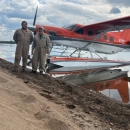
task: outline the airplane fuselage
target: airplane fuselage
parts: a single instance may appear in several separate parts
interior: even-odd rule
[[[117,32],[108,32],[102,36],[97,39],[98,40],[93,41],[94,38],[100,34],[96,32],[93,32],[89,29],[83,29],[83,25],[77,24],[72,24],[74,25],[67,26],[62,28],[50,26],[42,26],[46,29],[46,33],[49,34],[51,42],[52,43],[57,45],[61,45],[69,47],[77,48],[83,50],[108,54],[113,54],[119,52],[121,52],[123,49],[130,48],[130,41],[129,43],[130,37],[128,32],[130,32],[130,29],[125,30],[127,31]],[[41,25],[37,25],[36,27],[36,31],[38,34],[38,27]]]

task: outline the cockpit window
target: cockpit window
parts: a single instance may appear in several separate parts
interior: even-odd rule
[[[63,26],[62,28],[72,31],[70,30],[73,30],[76,25],[77,24],[73,24],[71,25]]]
[[[83,29],[82,28],[78,26],[79,27],[75,27],[77,28],[73,31],[79,34],[83,34]]]

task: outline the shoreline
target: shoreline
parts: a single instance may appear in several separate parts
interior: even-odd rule
[[[45,98],[49,101],[60,106],[64,106],[64,110],[69,110],[69,114],[68,119],[70,118],[71,120],[75,125],[83,130],[88,129],[88,125],[90,129],[91,130],[97,129],[97,130],[102,128],[105,130],[107,130],[111,128],[113,130],[117,130],[115,129],[121,130],[130,129],[130,113],[129,108],[130,110],[130,104],[124,104],[119,101],[116,100],[105,96],[99,93],[93,92],[75,85],[70,84],[58,79],[53,78],[48,75],[43,75],[30,73],[30,71],[28,68],[26,73],[21,73],[21,69],[18,73],[11,72],[13,68],[13,64],[4,60],[0,59],[0,67],[1,71],[21,80],[30,88],[38,92],[41,97]],[[89,119],[88,120],[85,118],[89,117]]]

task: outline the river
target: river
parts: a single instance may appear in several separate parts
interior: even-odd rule
[[[130,91],[130,87],[129,82],[125,81],[127,82],[123,84],[125,85],[120,86],[116,86],[116,88],[114,85],[109,88],[105,89],[103,89],[100,91],[98,91],[105,95],[109,97],[113,98],[117,100],[121,101],[125,100],[122,98],[127,98],[125,97],[129,98],[129,100],[128,100],[125,102],[123,103],[130,103]],[[14,58],[15,54],[16,44],[4,44],[0,43],[0,58],[1,58],[10,62],[14,63]],[[100,55],[103,56],[107,56],[107,59],[116,60],[114,59],[119,60],[127,60],[127,61],[129,60],[130,62],[130,52],[120,52],[122,53],[118,53],[113,55]],[[126,70],[129,71],[130,70],[130,66],[126,66],[128,67],[121,67],[122,70]],[[128,71],[128,76],[130,77],[130,73]],[[29,55],[31,50],[31,45],[30,48]],[[120,90],[119,92],[119,88],[121,88]]]

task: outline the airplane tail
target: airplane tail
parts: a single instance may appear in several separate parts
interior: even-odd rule
[[[118,90],[120,96],[122,100],[122,102],[127,103],[129,102],[129,95],[128,80],[129,82],[128,77],[122,77],[114,79],[98,82],[90,84],[82,85],[80,86],[90,89],[92,89],[98,92],[102,91],[106,89],[110,89],[111,90],[113,89]]]
[[[120,36],[121,38],[126,40],[130,42],[130,29],[126,29],[122,31]]]
[[[111,33],[117,36],[118,37],[119,37],[120,42],[124,42],[122,41],[125,40],[129,43],[130,43],[130,29],[124,29],[126,30],[122,30],[121,32],[115,32]]]

